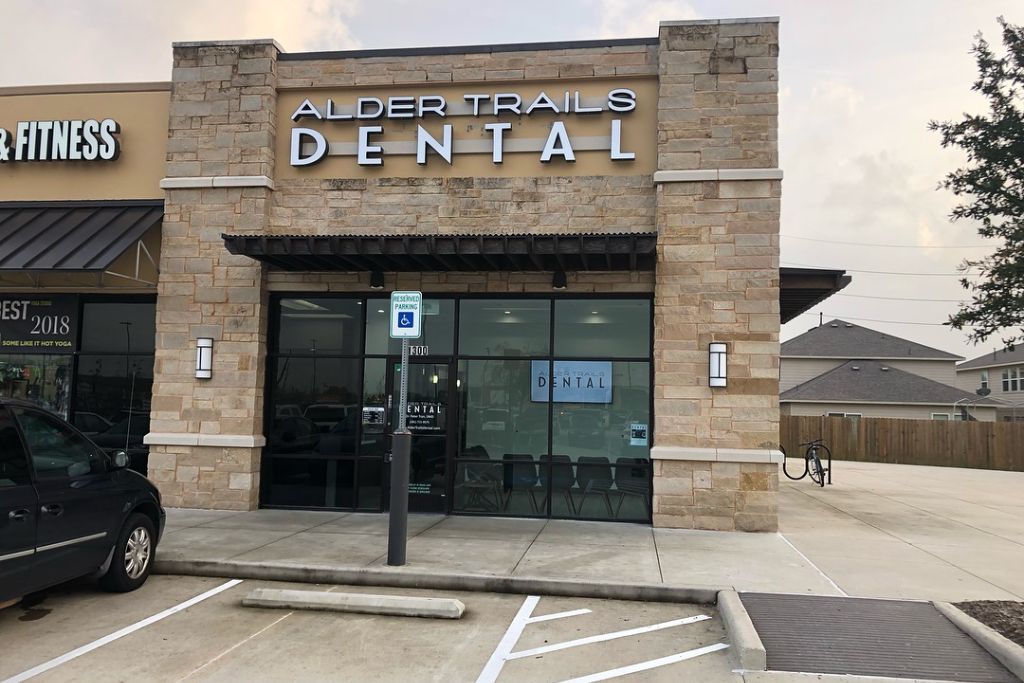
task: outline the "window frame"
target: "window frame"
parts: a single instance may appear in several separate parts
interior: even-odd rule
[[[14,434],[19,443],[22,461],[26,468],[25,471],[27,481],[23,483],[14,482],[11,486],[0,486],[0,491],[21,486],[32,486],[36,480],[35,470],[20,424],[13,411],[6,405],[0,404],[0,419],[6,418],[14,430]]]
[[[653,292],[592,292],[572,293],[540,292],[425,292],[424,299],[454,299],[455,327],[452,354],[417,356],[416,361],[451,361],[457,373],[458,362],[464,360],[540,360],[552,363],[556,360],[554,339],[556,302],[564,299],[579,300],[642,299],[648,301],[648,355],[639,357],[573,356],[558,359],[581,361],[643,362],[648,364],[648,468],[649,496],[646,523],[650,523],[653,512],[653,463],[649,458],[649,452],[656,444],[654,338],[655,298]],[[546,355],[499,356],[463,354],[460,347],[461,301],[491,299],[543,300],[549,302],[548,348]],[[264,434],[272,423],[274,407],[273,373],[269,371],[281,357],[311,357],[312,354],[282,354],[279,349],[280,315],[280,300],[298,297],[313,301],[320,299],[349,299],[361,301],[363,330],[357,354],[316,354],[316,358],[335,357],[356,358],[361,360],[358,386],[361,399],[365,383],[365,360],[372,358],[388,358],[394,356],[386,351],[371,353],[366,347],[365,331],[369,300],[382,298],[384,292],[376,290],[356,290],[349,292],[307,292],[284,290],[270,293],[266,359],[267,365],[264,408]],[[460,444],[456,444],[449,450],[447,504],[450,514],[474,515],[454,509],[453,491],[458,463],[470,461],[456,457]],[[264,487],[269,485],[269,477],[261,477],[260,507],[288,507],[264,504],[267,497]],[[548,452],[551,452],[553,408],[548,409]],[[551,499],[549,495],[543,518],[551,519]],[[587,518],[579,516],[570,519],[585,520],[616,521],[611,518]],[[264,450],[261,472],[268,460]],[[362,440],[362,426],[360,422],[357,439]],[[355,458],[357,462],[363,457],[358,450]],[[358,469],[353,480],[359,481]],[[453,434],[452,439],[457,440],[459,434]],[[454,411],[452,421],[458,421]],[[356,511],[366,510],[357,506]],[[379,509],[384,509],[383,500]]]
[[[17,405],[9,413],[13,416],[22,441],[23,448],[28,459],[34,483],[61,482],[74,481],[106,475],[110,471],[111,463],[109,456],[69,422],[57,415],[38,407]],[[38,414],[47,420],[55,420],[58,425],[70,431],[81,439],[95,457],[101,468],[97,471],[92,471],[76,475],[50,476],[42,476],[36,465],[31,443],[18,413],[19,410]]]

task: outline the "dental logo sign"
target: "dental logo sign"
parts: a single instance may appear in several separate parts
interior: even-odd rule
[[[120,126],[116,120],[108,119],[42,120],[19,121],[12,131],[0,128],[0,163],[13,162],[79,161],[91,162],[116,160],[121,152],[119,138]]]
[[[622,115],[633,112],[637,105],[637,92],[627,88],[614,88],[600,97],[586,98],[577,90],[549,94],[544,91],[525,94],[512,92],[464,94],[461,101],[450,102],[442,95],[375,97],[357,97],[352,101],[340,103],[330,98],[316,102],[305,98],[290,117],[297,125],[308,120],[337,123],[344,127],[346,138],[338,141],[331,140],[320,130],[299,125],[291,129],[290,164],[296,167],[311,166],[331,155],[354,156],[359,166],[382,166],[390,155],[415,155],[417,164],[426,165],[431,157],[450,165],[458,154],[489,154],[494,165],[502,164],[506,153],[535,153],[542,164],[556,160],[576,162],[576,151],[591,150],[607,151],[612,161],[633,161],[636,154],[622,148]],[[608,114],[607,136],[573,138],[570,134],[573,117],[598,116]],[[542,138],[521,138],[513,132],[513,118],[543,115],[555,116]],[[384,121],[416,120],[415,140],[390,140]],[[455,134],[455,125],[447,122],[453,117],[480,120],[458,129],[483,132],[460,138]]]

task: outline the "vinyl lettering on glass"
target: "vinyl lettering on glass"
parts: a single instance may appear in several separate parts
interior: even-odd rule
[[[556,403],[594,403],[607,404],[612,402],[612,361],[554,361],[554,379],[549,377],[549,365],[547,361],[532,361],[532,369],[531,400],[535,402],[547,402],[549,386],[551,391],[551,400]]]
[[[0,350],[43,353],[52,352],[68,352],[74,349],[78,322],[76,299],[72,296],[60,297],[11,296],[0,298]]]

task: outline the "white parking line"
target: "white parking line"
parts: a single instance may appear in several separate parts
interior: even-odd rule
[[[698,622],[712,618],[703,614],[697,616],[668,621],[652,625],[586,637],[574,640],[562,642],[508,654],[506,658],[510,660],[523,658],[584,645],[612,640]]]
[[[681,653],[597,673],[567,680],[561,683],[593,683],[606,680],[687,660],[727,648],[729,644],[719,643]]]
[[[219,586],[194,597],[188,600],[101,638],[0,682],[1,683],[20,683],[73,660],[101,647],[175,614],[233,587],[240,584],[243,580],[230,580]]]
[[[574,616],[591,613],[590,609],[583,608],[574,610],[567,611],[534,617],[530,617],[526,622],[530,624],[569,617]]]
[[[478,678],[476,683],[494,683],[497,679],[508,656],[518,640],[540,598],[536,596],[528,596],[512,621]]]

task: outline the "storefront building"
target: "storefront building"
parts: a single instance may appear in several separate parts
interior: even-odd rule
[[[159,186],[170,88],[168,84],[133,85],[0,88],[0,396],[31,400],[71,421],[108,451],[127,450],[134,468],[145,471],[147,450],[141,441],[149,429],[154,356],[157,273],[164,194]]]
[[[387,296],[394,290],[421,290],[425,296],[424,337],[413,348],[407,417],[413,436],[410,509],[451,513],[616,520],[705,529],[773,530],[777,526],[778,326],[842,286],[842,272],[778,270],[780,179],[777,146],[777,19],[663,22],[657,38],[548,44],[324,53],[287,53],[271,41],[176,43],[164,141],[151,151],[166,156],[159,182],[163,204],[159,256],[148,430],[148,470],[169,506],[251,509],[261,506],[381,511],[386,508],[389,435],[397,419],[397,343],[387,335]],[[197,368],[197,346],[211,346],[212,368]],[[76,354],[91,353],[82,335]]]

